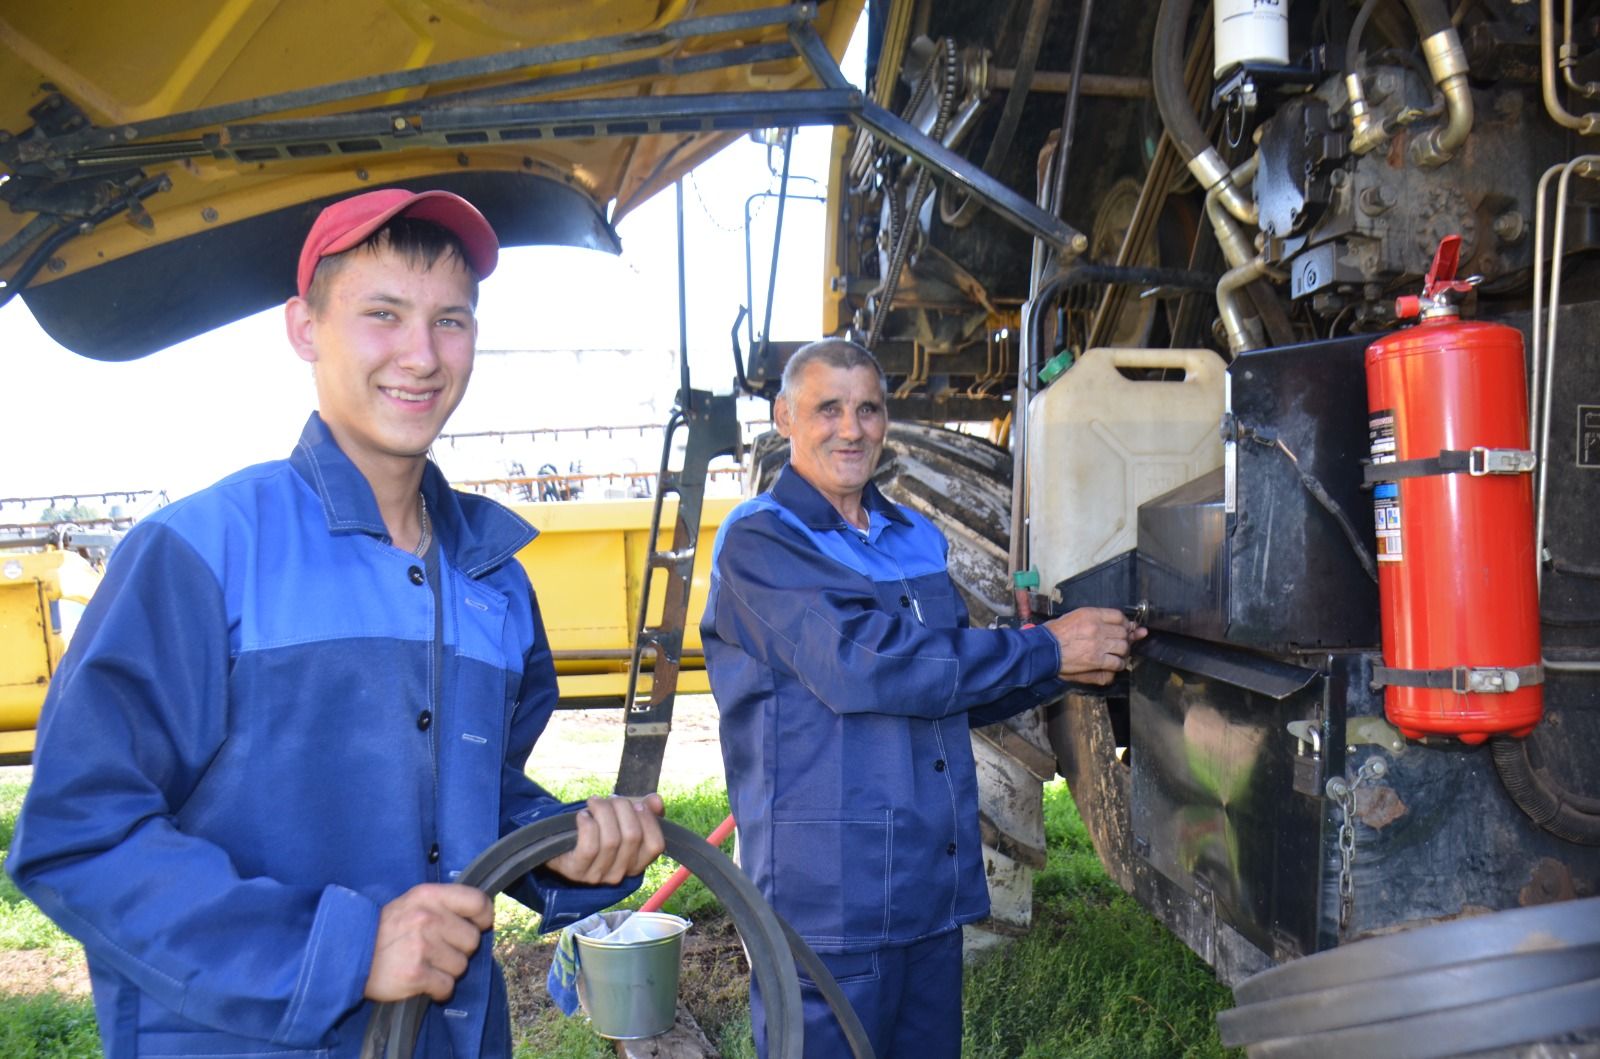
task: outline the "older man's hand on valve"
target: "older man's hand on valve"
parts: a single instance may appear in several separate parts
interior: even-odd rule
[[[665,845],[659,821],[665,809],[659,795],[652,793],[640,798],[614,797],[589,799],[585,808],[577,813],[578,840],[574,849],[549,861],[545,867],[570,881],[588,884],[617,885],[626,876],[639,874],[664,851]]]
[[[1054,635],[1060,648],[1060,666],[1058,675],[1061,679],[1102,686],[1109,685],[1117,673],[1127,668],[1132,643],[1145,637],[1147,630],[1131,621],[1119,609],[1084,607],[1042,624]]]

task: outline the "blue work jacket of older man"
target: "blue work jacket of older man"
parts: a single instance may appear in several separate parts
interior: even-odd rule
[[[453,493],[431,463],[422,482],[436,543],[424,559],[392,545],[367,482],[314,414],[289,460],[253,467],[143,519],[118,548],[49,692],[33,780],[6,867],[24,891],[86,947],[104,1048],[108,1056],[357,1057],[372,1005],[362,1000],[382,906],[416,884],[449,881],[500,835],[564,807],[523,775],[523,765],[557,698],[552,659],[529,582],[515,555],[535,534],[519,517],[483,498]],[[486,936],[447,1004],[429,1006],[417,1055],[508,1056],[510,1049],[506,994]],[[619,899],[628,889],[576,887],[534,874],[512,889],[557,927]]]
[[[731,805],[739,826],[741,864],[780,914],[819,952],[855,952],[912,944],[986,916],[989,909],[977,819],[977,783],[968,727],[997,721],[1059,694],[1059,650],[1048,630],[971,630],[965,605],[946,572],[947,542],[925,517],[889,501],[869,482],[863,496],[870,527],[857,530],[793,468],[784,469],[771,490],[736,507],[719,530],[702,632],[710,678],[720,711],[720,734]]]

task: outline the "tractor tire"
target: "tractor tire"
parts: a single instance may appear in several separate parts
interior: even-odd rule
[[[1012,468],[1010,453],[982,439],[935,427],[892,423],[874,481],[887,497],[920,513],[940,529],[949,542],[948,572],[967,604],[972,625],[981,629],[1012,608],[1008,571]],[[977,764],[980,824],[991,903],[991,917],[966,928],[965,947],[969,957],[1025,934],[1031,926],[1033,874],[1046,865],[1041,788],[1057,771],[1040,708],[971,732]],[[787,460],[788,444],[774,432],[759,437],[751,447],[751,493],[766,489]]]

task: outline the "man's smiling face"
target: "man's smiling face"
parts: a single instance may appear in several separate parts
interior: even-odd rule
[[[381,466],[423,458],[463,396],[472,371],[475,348],[474,279],[456,253],[443,254],[430,266],[411,261],[381,242],[373,248],[353,250],[328,279],[326,291],[315,306],[303,299],[292,299],[288,312],[290,338],[300,356],[314,364],[320,413],[343,451],[369,476]]]
[[[857,503],[877,466],[889,425],[878,373],[869,367],[839,368],[818,360],[805,365],[792,391],[776,403],[776,428],[790,441],[790,465],[840,510]]]

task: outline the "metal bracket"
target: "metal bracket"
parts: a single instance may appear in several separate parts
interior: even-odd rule
[[[1473,476],[1519,474],[1532,472],[1537,467],[1537,455],[1531,451],[1519,449],[1493,449],[1477,445],[1469,450],[1469,474]]]
[[[1457,694],[1495,694],[1516,692],[1522,685],[1522,681],[1516,669],[1476,668],[1461,666],[1452,670],[1451,690]]]
[[[1322,735],[1320,722],[1313,719],[1307,719],[1288,722],[1287,728],[1290,734],[1296,738],[1297,746],[1296,751],[1298,755],[1305,755],[1305,743],[1310,742],[1312,746],[1312,752],[1314,756],[1321,754]]]
[[[1348,718],[1345,729],[1345,742],[1348,748],[1352,750],[1361,745],[1376,745],[1398,755],[1406,750],[1406,740],[1397,729],[1387,723],[1382,717],[1372,716]]]

